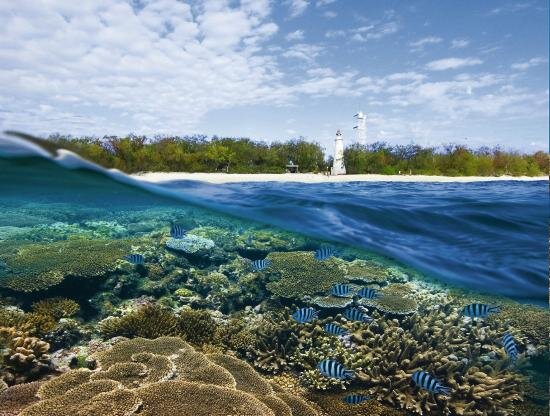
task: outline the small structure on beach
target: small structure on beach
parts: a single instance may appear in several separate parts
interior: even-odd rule
[[[298,169],[299,165],[294,164],[294,163],[291,159],[288,164],[286,166],[286,172],[289,173],[298,173],[299,171]]]
[[[342,135],[340,130],[337,130],[336,134],[335,143],[334,157],[333,164],[331,171],[331,175],[346,175],[346,170],[344,162],[344,148]]]

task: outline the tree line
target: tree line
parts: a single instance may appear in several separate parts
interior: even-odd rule
[[[212,172],[249,173],[283,173],[290,161],[298,165],[301,172],[327,172],[332,164],[332,157],[326,157],[322,146],[316,142],[309,142],[302,138],[279,142],[267,143],[246,138],[220,138],[216,136],[209,140],[206,136],[199,135],[178,137],[152,137],[129,135],[125,137],[107,136],[100,138],[51,135],[48,140],[61,147],[71,150],[85,158],[108,168],[116,168],[128,173],[151,171]],[[484,147],[474,150],[463,145],[451,144],[439,148],[414,145],[391,145],[385,142],[378,142],[367,145],[351,144],[343,153],[348,174],[412,174],[462,176],[479,176],[520,175],[535,176],[549,174],[549,155],[542,151],[530,154],[504,150],[498,147],[490,148]]]

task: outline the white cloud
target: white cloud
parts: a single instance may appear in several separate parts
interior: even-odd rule
[[[441,59],[429,62],[426,66],[427,69],[434,71],[440,71],[444,70],[455,69],[468,66],[478,65],[483,63],[483,61],[477,58],[471,58],[473,57],[465,58],[460,58],[453,57],[449,58]]]
[[[451,48],[453,48],[454,49],[467,47],[470,43],[471,42],[467,39],[462,39],[464,38],[460,39],[453,39],[451,42]]]
[[[491,10],[490,10],[489,14],[492,15],[498,15],[504,13],[513,13],[529,8],[532,4],[528,2],[515,2],[517,3],[512,3],[495,8]]]
[[[346,37],[346,32],[343,30],[330,30],[325,33],[325,37],[330,38]]]
[[[425,37],[414,42],[410,42],[408,45],[412,47],[412,51],[416,51],[421,50],[426,46],[432,44],[437,44],[442,42],[443,40],[442,38],[434,36],[429,36],[431,37]]]
[[[317,0],[316,3],[316,7],[320,7],[328,5],[336,2],[338,0]]]
[[[294,18],[299,16],[303,14],[309,5],[309,1],[305,0],[286,0],[285,3],[288,6],[290,14],[289,18]]]
[[[292,41],[303,40],[304,38],[304,31],[302,30],[296,30],[296,31],[288,33],[285,37],[286,40],[288,41]]]
[[[339,15],[336,12],[332,11],[327,11],[323,13],[323,16],[330,19],[335,18]]]
[[[528,69],[548,62],[548,59],[547,59],[543,57],[534,57],[536,58],[532,58],[525,62],[520,62],[512,64],[511,67],[512,69],[517,70],[523,71]]]
[[[300,43],[291,46],[282,53],[282,56],[288,58],[293,58],[303,60],[309,62],[313,62],[324,50],[322,46]]]
[[[380,24],[373,24],[353,29],[351,31],[353,35],[352,35],[351,39],[356,41],[365,42],[369,40],[373,39],[377,40],[397,32],[399,30],[399,26],[396,22],[393,21]]]
[[[175,0],[162,0],[144,3],[141,8],[132,8],[126,1],[116,0],[73,2],[69,0],[52,3],[22,2],[0,2],[0,107],[4,110],[0,116],[0,128],[15,128],[37,133],[60,131],[71,133],[124,134],[131,130],[144,133],[179,133],[193,127],[209,110],[263,102],[277,103],[288,102],[291,98],[289,88],[281,88],[281,74],[273,57],[262,51],[263,43],[277,31],[277,25],[267,19],[269,1],[244,0],[239,7],[230,7],[224,2],[206,2],[192,12],[190,6]]]

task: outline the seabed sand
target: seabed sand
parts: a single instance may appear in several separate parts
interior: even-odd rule
[[[464,177],[435,176],[421,175],[385,175],[371,174],[328,176],[322,174],[304,173],[292,174],[288,173],[282,174],[242,174],[208,173],[164,172],[147,172],[133,175],[135,178],[154,183],[161,182],[183,180],[192,180],[218,184],[236,182],[291,182],[314,183],[337,182],[453,182],[471,182],[494,181],[535,181],[548,180],[547,176],[530,177],[524,176],[515,177],[511,176],[487,177],[470,176]]]

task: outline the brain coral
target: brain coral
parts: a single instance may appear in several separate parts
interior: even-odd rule
[[[24,409],[20,416],[36,416],[139,415],[240,416],[256,415],[269,416],[296,416],[303,415],[318,416],[318,411],[305,400],[289,393],[275,392],[270,385],[247,364],[239,359],[221,354],[205,355],[197,351],[179,338],[163,337],[153,340],[138,338],[118,342],[111,348],[92,355],[98,362],[98,370],[72,370],[43,384],[38,393],[40,401]]]
[[[272,263],[271,269],[281,276],[277,279],[267,284],[267,289],[274,294],[281,297],[300,299],[307,295],[327,294],[333,284],[348,281],[344,276],[344,271],[341,266],[343,261],[334,257],[321,262],[314,259],[314,252],[275,252],[269,254],[267,257]]]
[[[69,276],[87,278],[102,276],[115,269],[117,264],[117,260],[130,251],[132,240],[99,240],[71,239],[67,240],[49,243],[28,244],[19,248],[16,252],[5,255],[1,258],[7,266],[10,274],[0,275],[0,287],[17,291],[30,292],[44,290],[60,283]]]

